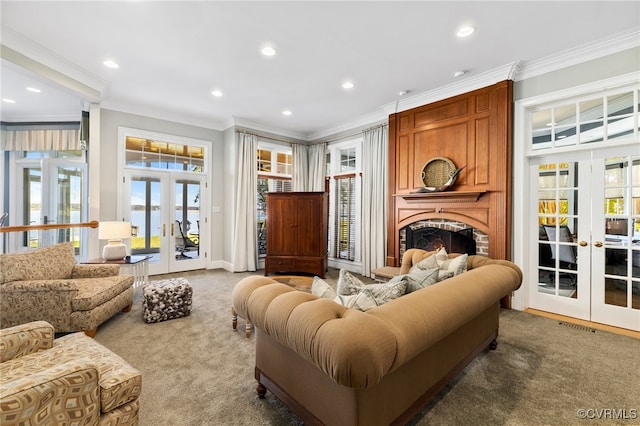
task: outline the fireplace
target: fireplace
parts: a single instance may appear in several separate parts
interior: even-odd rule
[[[431,227],[427,227],[414,229],[410,225],[406,231],[406,248],[419,248],[428,251],[435,251],[444,247],[448,253],[466,253],[472,255],[476,255],[476,244],[473,238],[473,228],[467,228],[457,232],[450,231],[443,229]]]
[[[434,219],[415,222],[401,229],[399,237],[400,243],[400,257],[408,248],[418,248],[429,251],[437,250],[443,246],[448,253],[466,253],[470,255],[488,255],[489,248],[488,237],[485,233],[469,226],[465,223],[442,219]]]

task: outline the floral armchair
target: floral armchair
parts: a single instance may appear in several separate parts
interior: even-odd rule
[[[0,425],[79,425],[126,426],[138,424],[139,398],[141,391],[141,374],[120,357],[82,333],[73,333],[54,340],[54,328],[48,322],[39,321],[0,330]]]
[[[63,243],[27,252],[0,254],[0,328],[41,320],[51,323],[57,332],[68,332],[83,331],[93,338],[99,325],[120,311],[128,312],[132,306],[134,291],[132,285],[135,278],[131,275],[119,275],[119,265],[90,264],[77,264],[72,243]]]

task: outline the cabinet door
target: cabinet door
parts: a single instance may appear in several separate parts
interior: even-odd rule
[[[299,197],[296,209],[297,218],[296,220],[297,238],[298,242],[295,254],[299,256],[321,256],[321,223],[319,219],[322,214],[322,198],[316,194]]]
[[[288,196],[279,194],[267,194],[267,256],[289,256],[295,254],[297,241],[296,233],[295,200]]]

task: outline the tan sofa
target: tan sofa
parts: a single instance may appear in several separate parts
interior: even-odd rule
[[[141,391],[141,374],[120,357],[82,333],[73,333],[54,340],[54,328],[46,322],[39,321],[0,330],[0,425],[80,425],[129,426],[138,424],[139,398]]]
[[[0,329],[33,321],[46,321],[53,325],[57,332],[68,332],[83,331],[90,336],[94,336],[98,326],[118,312],[130,310],[133,302],[133,286],[134,277],[130,275],[119,275],[119,265],[87,264],[77,264],[72,243],[63,243],[27,252],[0,254]]]
[[[264,396],[267,388],[308,424],[345,425],[376,425],[405,424],[474,358],[489,346],[495,350],[500,309],[499,300],[518,288],[522,280],[522,272],[515,264],[502,260],[494,260],[481,256],[468,256],[466,272],[405,295],[365,312],[347,308],[333,301],[295,290],[266,277],[252,276],[241,280],[233,290],[232,301],[235,312],[255,325],[256,359],[255,375],[258,382],[258,394]]]

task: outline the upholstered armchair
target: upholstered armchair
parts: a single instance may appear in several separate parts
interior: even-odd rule
[[[119,265],[89,264],[77,264],[72,243],[63,243],[27,252],[0,254],[0,328],[41,320],[51,323],[57,332],[68,332],[83,331],[93,338],[99,325],[120,311],[129,311],[132,305],[134,291],[132,285],[135,278],[131,275],[119,275]]]
[[[54,340],[54,328],[48,322],[38,321],[0,330],[0,424],[5,425],[111,425],[126,426],[138,424],[139,398],[141,391],[141,374],[120,357],[83,333],[73,333]]]

